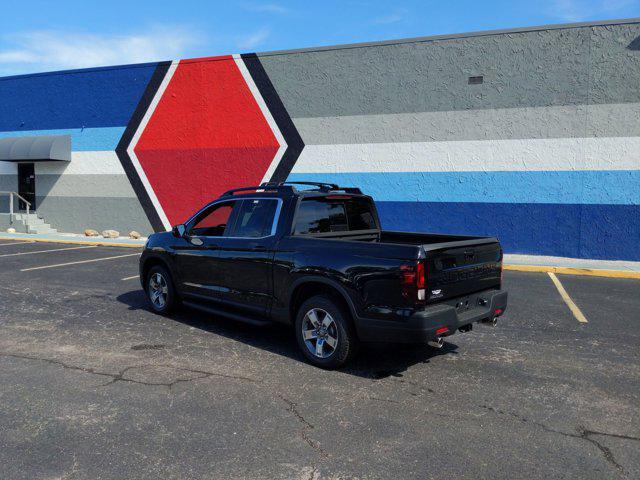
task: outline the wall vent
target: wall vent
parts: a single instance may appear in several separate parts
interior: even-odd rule
[[[483,76],[470,76],[468,79],[468,84],[471,85],[483,84],[484,78]]]

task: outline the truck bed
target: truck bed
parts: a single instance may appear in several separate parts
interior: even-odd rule
[[[426,303],[432,303],[455,299],[458,304],[461,298],[464,305],[468,301],[464,297],[484,290],[501,287],[502,251],[498,239],[492,237],[404,232],[377,230],[364,232],[334,232],[330,234],[312,235],[316,238],[328,240],[363,243],[375,243],[378,248],[371,255],[380,255],[386,246],[409,247],[402,250],[415,252],[415,259],[424,258],[427,274]]]
[[[499,241],[494,237],[472,236],[441,234],[403,232],[382,230],[379,235],[379,243],[392,243],[401,244],[420,245],[426,250],[432,250],[445,247],[449,248],[453,246],[464,246],[477,245],[489,243],[496,243]]]

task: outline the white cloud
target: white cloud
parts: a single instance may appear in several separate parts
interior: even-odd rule
[[[578,22],[604,15],[614,15],[619,14],[624,15],[624,11],[627,7],[639,5],[637,0],[554,0],[549,10],[549,14],[568,22]]]
[[[270,29],[264,27],[243,37],[238,41],[238,47],[243,50],[252,49],[264,43],[270,34]]]
[[[266,3],[264,4],[247,4],[243,5],[243,8],[249,11],[268,13],[286,14],[290,12],[290,9],[278,4],[272,3]]]
[[[397,23],[405,20],[408,13],[408,9],[396,9],[396,10],[386,15],[375,18],[370,22],[374,25],[383,25]]]
[[[188,48],[199,43],[198,35],[184,28],[165,26],[152,28],[135,34],[110,35],[79,32],[73,33],[55,30],[39,30],[4,36],[2,44],[10,46],[5,49],[0,49],[0,75],[7,75],[32,72],[145,62],[180,58]]]

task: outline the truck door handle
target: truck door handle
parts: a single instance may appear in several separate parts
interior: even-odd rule
[[[251,250],[258,252],[263,252],[267,250],[268,249],[264,246],[256,246]]]
[[[208,250],[212,250],[214,251],[219,249],[220,247],[217,245],[207,245],[206,248]]]

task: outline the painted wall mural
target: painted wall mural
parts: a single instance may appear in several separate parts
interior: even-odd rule
[[[158,65],[152,82],[138,109],[139,121],[131,121],[117,151],[155,230],[168,229],[184,220],[204,204],[229,189],[242,185],[257,185],[266,180],[285,180],[301,150],[302,142],[256,55],[241,56],[237,55],[186,60]]]
[[[163,230],[186,219],[194,211],[229,188],[271,180],[315,180],[360,187],[376,199],[385,229],[497,235],[508,252],[588,258],[640,260],[640,51],[635,47],[640,34],[639,22],[622,23],[491,34],[259,54],[236,55],[16,77],[0,79],[0,137],[61,133],[72,135],[72,161],[67,165],[37,164],[37,192],[41,214],[59,230],[80,231],[87,227],[150,230]],[[0,190],[15,183],[15,173],[0,161]],[[482,84],[468,82],[471,77],[483,76]]]

